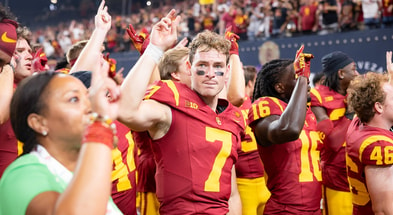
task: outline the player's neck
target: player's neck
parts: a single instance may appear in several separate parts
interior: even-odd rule
[[[392,126],[392,122],[389,122],[386,118],[381,115],[379,115],[376,113],[374,117],[367,123],[365,123],[366,125],[383,129],[389,130]]]
[[[218,102],[218,98],[217,96],[215,97],[201,97],[201,98],[206,104],[207,105],[215,112],[216,112]]]

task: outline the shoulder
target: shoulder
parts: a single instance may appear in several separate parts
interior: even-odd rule
[[[276,98],[272,97],[263,97],[253,102],[251,107],[249,111],[248,120],[248,124],[251,124],[260,119],[262,119],[272,115],[281,115],[284,111],[287,105],[286,103]]]
[[[347,138],[347,151],[350,156],[357,156],[360,162],[366,165],[379,165],[384,166],[393,164],[393,133],[387,130],[373,127],[367,126],[362,125],[357,118],[355,118],[348,129]]]
[[[164,80],[166,81],[159,81],[157,82],[148,89],[145,95],[145,100],[151,99],[172,106],[179,106],[182,99],[184,98],[197,96],[195,92],[193,91],[188,87],[186,85],[169,80]]]
[[[60,192],[61,188],[57,184],[55,179],[46,166],[40,163],[36,156],[29,154],[20,157],[9,166],[4,173],[0,181],[0,202],[6,202],[0,212],[17,213],[17,210],[24,213],[28,205],[33,198],[39,194],[46,191],[55,191]]]
[[[370,135],[364,138],[359,147],[359,160],[363,163],[367,165],[379,165],[384,166],[393,164],[393,134],[387,135],[389,134],[378,133],[374,133],[370,133]]]

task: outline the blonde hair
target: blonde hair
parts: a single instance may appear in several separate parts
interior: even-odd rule
[[[189,49],[185,47],[181,47],[177,48],[171,49],[165,52],[158,65],[158,68],[160,72],[161,79],[164,80],[170,80],[171,78],[171,74],[178,71],[179,67],[179,66],[182,62],[183,58],[187,56],[189,53]]]
[[[70,48],[66,54],[67,62],[70,63],[70,61],[74,60],[78,58],[82,50],[86,45],[88,41],[89,40],[83,40],[76,43]]]

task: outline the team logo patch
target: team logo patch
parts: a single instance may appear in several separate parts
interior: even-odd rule
[[[196,103],[186,100],[185,103],[185,107],[195,109],[195,110],[199,109],[198,103],[197,105]]]
[[[218,125],[222,125],[222,123],[219,117],[217,115],[216,120],[216,121]]]
[[[333,101],[334,97],[333,99],[333,96],[329,96],[325,97],[325,100],[326,102]]]

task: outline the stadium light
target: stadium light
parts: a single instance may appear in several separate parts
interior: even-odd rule
[[[147,1],[146,4],[147,6],[151,6],[151,1]]]

